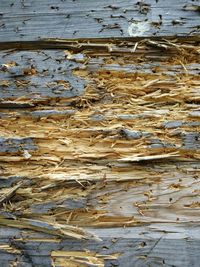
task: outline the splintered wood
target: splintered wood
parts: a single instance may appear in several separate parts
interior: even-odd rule
[[[0,225],[44,235],[38,242],[52,242],[56,243],[63,238],[72,238],[76,240],[91,240],[100,242],[101,238],[88,228],[141,227],[155,223],[182,225],[195,225],[199,222],[200,194],[199,180],[200,166],[200,83],[199,72],[200,48],[196,40],[143,40],[136,42],[130,40],[100,41],[79,41],[51,40],[62,45],[63,49],[51,50],[40,50],[38,42],[36,51],[15,51],[11,50],[1,51],[0,92],[1,99],[0,130],[0,182],[1,186],[0,195]],[[51,249],[51,266],[104,266],[105,261],[114,260],[122,256],[115,251],[103,255],[90,247],[87,251],[83,248],[72,251]],[[20,254],[16,239],[13,244],[1,244],[0,249]]]
[[[90,251],[83,252],[75,251],[53,251],[51,254],[53,260],[53,264],[54,266],[69,267],[78,267],[76,266],[82,267],[87,266],[102,267],[106,266],[104,264],[104,260],[107,259],[114,259],[118,258],[114,255],[110,256],[102,255],[95,255],[95,253],[91,253]]]

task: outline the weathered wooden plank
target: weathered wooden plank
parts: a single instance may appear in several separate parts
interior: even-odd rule
[[[56,2],[52,0],[38,1],[23,1],[1,0],[1,13],[0,36],[1,42],[31,40],[36,40],[46,38],[81,38],[116,37],[141,36],[145,37],[158,36],[171,36],[177,35],[182,36],[195,34],[199,35],[199,5],[198,1],[183,0],[155,1],[148,0],[144,1],[131,1],[127,0],[121,1],[103,0],[99,1],[87,0],[62,0]]]
[[[0,224],[0,262],[2,266],[50,266],[53,260],[55,266],[99,266],[199,266],[199,172],[200,168],[199,105],[199,43],[193,40],[114,40],[108,44],[107,40],[95,41],[66,41],[63,49],[27,51],[0,51],[1,63],[0,80],[1,84],[0,123],[1,148],[0,153],[0,188],[1,199]],[[67,82],[76,81],[72,86],[72,93]],[[56,87],[57,93],[52,91],[51,82]],[[25,81],[25,86],[18,84],[19,79]]]
[[[81,258],[87,262],[87,256],[92,256],[96,259],[96,263],[85,265],[88,266],[127,266],[125,267],[134,266],[173,266],[177,267],[198,266],[199,260],[199,227],[178,227],[171,225],[163,225],[159,227],[150,224],[148,227],[120,228],[113,228],[105,230],[103,229],[92,229],[93,232],[101,237],[102,241],[97,242],[93,241],[81,241],[69,239],[57,239],[47,235],[35,234],[28,232],[20,233],[19,231],[9,228],[3,232],[1,230],[0,249],[0,263],[4,266],[8,266],[15,263],[19,266],[51,266],[52,260],[56,266],[73,266],[73,260],[69,261],[68,255],[73,256],[77,253],[82,253]],[[74,257],[75,263],[81,266],[78,257]],[[58,265],[59,262],[63,263]]]
[[[110,163],[112,169],[106,168],[105,165],[98,165],[86,166],[78,164],[74,166],[74,170],[69,168],[69,163],[62,164],[58,172],[46,174],[34,170],[39,164],[23,168],[24,176],[31,178],[37,175],[37,183],[33,183],[36,178],[32,178],[32,182],[27,182],[18,189],[13,198],[18,211],[13,211],[12,215],[16,217],[19,215],[27,218],[39,220],[41,215],[51,217],[53,214],[54,219],[62,225],[66,220],[73,225],[78,225],[82,227],[89,225],[97,227],[126,226],[157,222],[155,223],[163,222],[168,223],[172,222],[179,223],[199,222],[199,162],[179,163],[175,161],[167,164],[155,162],[146,164],[142,163],[138,164],[122,164],[118,166]],[[1,183],[4,187],[1,193],[7,195],[7,188],[15,187],[16,181],[15,177],[7,178],[1,179]],[[7,168],[20,169],[20,164],[3,164],[6,172]],[[56,167],[45,167],[43,171],[48,172],[52,172]],[[3,212],[1,215],[10,217],[10,215]],[[7,203],[7,210],[12,209]],[[52,190],[55,194],[50,197]],[[104,174],[99,173],[100,168]],[[82,174],[77,173],[77,169]],[[21,198],[24,200],[18,202]],[[102,177],[106,174],[106,178]]]
[[[158,219],[163,219],[165,212],[169,211],[169,220],[176,221],[179,216],[174,212],[171,198],[175,197],[178,202],[184,194],[188,195],[192,188],[199,185],[195,181],[199,170],[187,173],[184,181],[179,181],[192,163],[199,169],[199,124],[198,117],[191,117],[192,113],[197,112],[199,100],[198,87],[199,82],[198,71],[198,44],[189,42],[181,43],[168,41],[156,42],[142,41],[138,43],[125,41],[124,43],[111,44],[111,50],[106,49],[106,44],[101,45],[101,50],[96,48],[97,44],[87,45],[89,49],[84,48],[77,53],[69,50],[33,51],[25,51],[1,52],[3,63],[1,67],[1,80],[4,99],[1,100],[1,107],[4,111],[1,115],[1,132],[3,143],[1,158],[5,183],[6,177],[25,176],[29,179],[38,178],[39,186],[34,183],[31,192],[36,191],[36,197],[42,191],[48,189],[42,202],[47,213],[58,207],[62,210],[66,210],[68,216],[71,209],[67,203],[70,199],[80,207],[84,208],[86,203],[93,209],[98,208],[101,212],[102,208],[92,201],[106,179],[105,187],[101,191],[99,198],[108,195],[110,189],[113,195],[106,205],[106,215],[113,212],[112,203],[116,203],[114,212],[121,214],[116,208],[118,204],[119,195],[126,198],[125,188],[135,184],[135,179],[143,181],[141,185],[136,182],[137,187],[127,191],[130,198],[127,203],[136,203],[135,198],[140,199],[141,213],[147,208],[159,213]],[[58,195],[66,179],[74,186],[74,181],[95,183],[96,189],[91,191],[91,199],[87,200],[87,195],[80,190],[78,200],[71,198],[64,198],[57,203],[49,199],[45,202],[48,191],[55,187]],[[75,77],[82,87],[81,95],[53,94],[47,84],[58,81],[62,88],[71,76]],[[32,150],[27,147],[19,147],[16,141],[12,146],[10,157],[5,154],[6,150],[10,149],[5,141],[14,136],[20,140],[32,140],[36,146]],[[195,220],[197,212],[193,212],[189,216],[188,209],[199,199],[192,193],[193,202],[180,200],[179,205],[187,205],[181,212],[181,216],[185,221]],[[23,88],[17,86],[18,76],[12,73],[12,67],[17,67],[17,71],[27,83]],[[124,203],[124,216],[137,215],[138,207],[130,205],[130,211]],[[40,212],[40,201],[33,204],[31,199],[26,211]],[[157,168],[152,164],[145,166],[133,162],[156,159]],[[150,188],[148,194],[148,184],[153,184],[152,174],[155,178],[156,186],[162,187],[158,190]],[[148,221],[153,220],[153,216],[149,216],[146,210],[147,216],[139,215],[139,220]],[[20,194],[28,200],[28,196],[25,192],[29,189],[25,185]],[[112,191],[116,185],[116,180],[126,183],[118,186],[118,192]],[[34,73],[24,73],[24,69],[29,70],[34,63]],[[170,161],[167,165],[163,165],[162,156]],[[88,221],[83,212],[83,221],[77,222],[84,226],[84,220]],[[40,95],[44,87],[46,91],[45,99]],[[37,87],[29,85],[33,80],[37,83]],[[28,164],[21,169],[21,165],[24,160]],[[148,198],[155,200],[151,203],[145,203]],[[89,192],[94,185],[85,186]],[[162,193],[163,187],[167,193],[167,197]],[[28,109],[24,110],[23,105],[30,105]],[[13,110],[13,105],[18,106],[18,110]],[[163,167],[162,174],[156,172],[158,168],[159,172]],[[60,167],[54,171],[56,163]],[[118,224],[125,223],[127,217]],[[128,63],[131,71],[125,68]],[[116,70],[111,69],[113,65],[117,66]],[[45,166],[45,170],[36,166]],[[113,224],[117,223],[117,219],[113,219]],[[184,58],[184,65],[182,61],[185,55],[191,55]],[[36,95],[33,100],[31,92]],[[61,80],[57,80],[59,72]],[[171,175],[172,169],[175,176]],[[146,61],[152,61],[151,65]],[[134,67],[140,66],[139,70]]]
[[[33,100],[36,99],[45,100],[46,97],[60,97],[71,98],[75,96],[81,95],[84,89],[84,82],[80,78],[76,77],[71,72],[79,66],[79,64],[75,62],[67,60],[66,56],[62,51],[56,51],[44,51],[28,52],[6,53],[3,52],[0,76],[2,89],[0,95],[1,100],[4,99],[22,98],[26,97]],[[11,91],[7,89],[11,87]]]
[[[80,42],[66,42],[66,48],[69,49],[64,51],[56,50],[18,51],[19,52],[5,51],[1,51],[1,69],[0,74],[1,98],[5,101],[1,101],[1,106],[6,107],[5,100],[9,100],[17,98],[21,99],[31,98],[33,102],[24,103],[25,107],[31,107],[34,102],[47,103],[48,99],[72,98],[83,95],[84,91],[84,87],[89,82],[85,78],[80,75],[76,75],[76,71],[86,70],[93,73],[102,71],[123,72],[130,73],[145,73],[146,77],[151,76],[156,78],[163,71],[166,77],[171,80],[171,86],[175,80],[173,76],[187,73],[197,79],[199,66],[198,43],[194,46],[190,46],[191,41],[183,43],[180,48],[169,41],[160,43],[155,41],[149,42],[148,40],[139,42],[129,41],[121,40],[107,44],[105,39],[100,42],[94,41],[90,43]],[[178,58],[182,60],[184,48],[187,55],[191,52],[192,57],[188,58],[186,62],[180,64]],[[175,64],[166,63],[173,58],[177,59]],[[12,103],[8,102],[8,106],[16,105],[12,107],[17,107],[17,103]],[[74,48],[79,50],[74,53]],[[159,86],[161,82],[157,82],[157,86]],[[137,46],[136,52],[134,46]],[[184,64],[187,64],[186,68]]]

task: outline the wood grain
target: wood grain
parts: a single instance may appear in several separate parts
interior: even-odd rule
[[[28,41],[46,38],[72,38],[127,37],[133,36],[138,37],[167,36],[176,36],[199,35],[199,1],[180,0],[172,1],[174,0],[163,1],[165,0],[153,1],[149,0],[143,1],[132,1],[126,0],[122,1],[116,0],[115,1],[109,0],[96,1],[90,0],[62,0],[56,2],[52,0],[38,1],[23,1],[1,0],[1,9],[0,38],[1,42],[18,41]]]
[[[66,40],[59,49],[1,50],[0,83],[1,88],[0,115],[0,188],[1,199],[0,222],[0,262],[2,266],[72,266],[177,266],[199,266],[199,172],[200,168],[199,105],[199,41],[185,39],[177,40],[171,39],[153,39],[133,40],[123,39],[110,41],[106,39],[85,41],[81,40]]]
[[[68,264],[63,266],[73,266],[73,261],[68,262],[67,254],[75,255],[78,252],[84,254],[88,253],[88,255],[92,254],[95,259],[102,259],[102,264],[107,267],[116,266],[164,266],[177,267],[198,266],[199,260],[199,227],[178,227],[171,225],[158,227],[154,225],[149,225],[149,227],[139,227],[119,229],[113,228],[105,230],[95,229],[95,233],[102,238],[102,242],[88,241],[81,241],[69,239],[59,239],[46,235],[37,234],[22,232],[16,229],[9,228],[1,232],[0,246],[1,264],[6,267],[16,263],[19,266],[42,266],[44,267],[51,266],[52,263],[64,262]],[[76,262],[76,257],[74,262],[80,266],[80,262]],[[102,266],[96,264],[92,266]],[[52,256],[54,255],[61,255],[59,256]]]

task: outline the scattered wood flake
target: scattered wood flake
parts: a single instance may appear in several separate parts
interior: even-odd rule
[[[161,159],[172,158],[181,156],[178,154],[180,153],[172,153],[168,154],[157,155],[143,156],[131,156],[118,159],[118,161],[127,161],[136,162],[141,161],[145,160],[144,161]]]
[[[0,250],[3,250],[9,253],[16,254],[21,254],[21,252],[18,248],[17,250],[16,248],[11,246],[7,244],[1,244],[0,246]]]
[[[71,267],[75,267],[79,266],[80,267],[84,267],[90,265],[96,267],[104,267],[105,265],[104,261],[107,259],[112,260],[114,260],[118,258],[119,254],[109,255],[100,255],[90,251],[52,251],[51,254],[52,259],[54,266]]]

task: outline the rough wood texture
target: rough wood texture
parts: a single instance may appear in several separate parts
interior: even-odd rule
[[[46,38],[83,38],[112,37],[125,37],[134,36],[138,37],[167,36],[177,35],[182,36],[199,34],[199,1],[179,0],[147,0],[143,1],[117,0],[103,0],[99,1],[89,0],[62,0],[58,1],[50,0],[36,1],[30,0],[0,0],[1,7],[0,22],[0,38],[1,42],[18,41],[25,41],[36,40]]]
[[[193,40],[180,41],[171,39],[134,41],[124,40],[107,41],[102,39],[90,41],[61,41],[63,49],[26,51],[5,50],[1,52],[0,81],[1,86],[0,151],[1,172],[0,183],[1,188],[0,195],[0,224],[2,228],[0,235],[1,266],[87,266],[174,266],[178,267],[199,266],[199,209],[200,205],[199,194],[200,147],[199,94],[199,60],[200,56],[199,43]]]
[[[41,266],[45,267],[54,266],[52,263],[55,263],[55,266],[90,266],[101,267],[125,266],[130,267],[134,266],[139,267],[147,266],[156,267],[174,266],[178,267],[199,266],[200,254],[199,227],[189,227],[161,226],[159,227],[150,225],[147,227],[121,228],[107,229],[98,229],[94,232],[103,239],[101,242],[93,241],[82,241],[70,239],[61,239],[46,235],[36,234],[24,232],[23,233],[16,229],[9,228],[1,232],[0,246],[1,266],[5,267],[10,266],[21,266],[30,267]],[[69,258],[71,255],[71,261]]]

